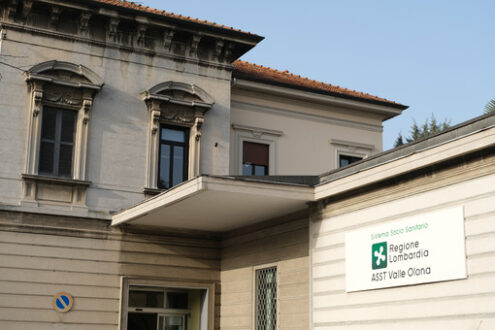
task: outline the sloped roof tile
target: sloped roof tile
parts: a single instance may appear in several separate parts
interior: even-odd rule
[[[189,22],[200,24],[208,26],[236,32],[248,35],[253,37],[262,38],[261,36],[248,32],[242,30],[208,21],[181,15],[169,12],[162,10],[156,9],[133,2],[129,1],[121,0],[90,0],[93,2],[129,9],[145,13],[157,15]]]
[[[290,86],[303,88],[338,96],[349,97],[377,103],[384,104],[402,109],[406,109],[408,106],[376,96],[369,94],[314,80],[290,73],[289,71],[282,71],[240,60],[237,60],[233,63],[234,67],[234,74],[240,75],[243,77],[250,77],[259,80],[274,82]]]

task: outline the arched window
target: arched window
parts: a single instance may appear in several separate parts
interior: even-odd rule
[[[26,72],[25,79],[29,84],[31,95],[29,131],[26,166],[23,176],[25,184],[25,199],[33,199],[53,198],[46,195],[47,191],[42,189],[48,180],[51,185],[59,183],[68,187],[72,194],[65,196],[64,202],[84,204],[85,200],[86,176],[86,165],[88,130],[88,124],[95,95],[103,87],[103,81],[98,75],[84,66],[66,62],[50,61],[36,65]]]
[[[169,81],[157,85],[142,94],[148,108],[150,115],[149,144],[147,167],[148,171],[145,192],[151,194],[170,188],[184,181],[199,175],[201,130],[205,114],[214,104],[213,99],[203,90],[195,85]]]

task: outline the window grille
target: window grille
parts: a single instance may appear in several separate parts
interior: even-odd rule
[[[271,267],[267,268],[256,270],[256,279],[255,277],[256,285],[256,323],[255,330],[276,330],[277,314],[277,267]]]

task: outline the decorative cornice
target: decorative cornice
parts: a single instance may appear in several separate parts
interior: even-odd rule
[[[351,147],[362,149],[371,150],[375,149],[375,146],[370,144],[359,143],[355,142],[342,140],[338,139],[331,139],[330,138],[329,143],[333,145],[338,145],[342,146]]]
[[[170,51],[173,37],[175,33],[175,30],[173,29],[164,29],[163,34],[163,49],[167,50],[165,51]]]
[[[263,134],[277,136],[281,136],[284,134],[283,131],[276,130],[263,128],[249,126],[236,124],[232,124],[232,128],[235,130],[241,130],[250,132],[254,134],[258,134],[262,135]]]
[[[16,15],[18,7],[18,0],[11,0],[11,1],[7,9],[7,17],[10,19],[14,19],[14,18]]]
[[[144,52],[151,55],[171,55],[176,60],[183,58],[197,63],[230,64],[235,59],[239,57],[257,44],[263,38],[246,33],[236,33],[224,28],[214,28],[196,23],[146,12],[139,15],[131,15],[127,8],[117,6],[96,1],[79,0],[72,2],[53,0],[5,0],[0,3],[0,8],[5,10],[4,21],[10,24],[23,26],[25,31],[35,31],[54,36],[58,35],[70,40],[85,40],[105,46],[116,47],[130,51]],[[69,12],[77,17],[74,23],[76,32],[72,33],[58,27],[59,18]],[[91,29],[96,26],[104,26],[104,37],[98,37],[99,34],[92,34]],[[45,19],[29,19],[33,12],[38,16],[43,15]],[[186,45],[186,49],[172,46],[175,42]],[[228,55],[220,57],[220,53]]]
[[[63,85],[67,85],[71,87],[82,87],[100,90],[104,83],[102,78],[90,69],[82,65],[78,65],[68,62],[52,60],[54,61],[43,62],[34,66],[25,73],[26,79],[27,81],[32,80],[42,80]],[[62,81],[42,75],[44,71],[55,70],[68,71],[81,76],[82,76],[91,82],[90,83],[80,82],[76,83],[74,82]]]
[[[24,0],[23,2],[22,17],[25,18],[30,14],[32,7],[34,1],[32,0]]]
[[[96,40],[91,38],[80,35],[72,35],[42,28],[33,27],[14,23],[0,22],[0,29],[2,33],[1,37],[5,39],[6,31],[10,30],[29,33],[35,35],[40,35],[63,40],[68,40],[72,42],[79,42],[104,48],[112,48],[122,50],[127,50],[136,53],[151,56],[156,56],[186,63],[196,64],[200,66],[214,68],[222,70],[232,71],[233,67],[231,63],[217,62],[211,60],[195,59],[188,58],[182,55],[174,54],[166,50],[164,45],[162,52],[161,47],[157,47],[154,51],[146,48],[134,48],[121,45],[121,44]],[[157,44],[161,44],[161,42],[157,42]]]
[[[41,110],[41,108],[43,97],[43,91],[37,90],[35,89],[33,92],[33,113],[33,117],[37,117]]]
[[[160,121],[168,122],[180,125],[191,127],[196,126],[198,134],[196,136],[198,140],[201,136],[202,119],[207,111],[212,107],[214,103],[212,98],[203,90],[197,86],[190,84],[179,82],[169,81],[158,84],[141,94],[148,107],[151,118],[151,132],[154,136],[159,129]],[[175,96],[174,92],[179,92],[179,96]],[[182,96],[189,95],[186,97]]]
[[[51,7],[50,20],[50,24],[52,28],[56,29],[56,28],[58,24],[61,12],[62,11],[60,7],[53,5]]]
[[[213,98],[205,91],[201,88],[195,85],[181,82],[172,81],[168,81],[156,85],[149,89],[149,90],[142,93],[144,100],[154,97],[169,101],[172,98],[159,94],[167,91],[178,90],[195,96],[199,98],[202,102],[196,101],[191,101],[196,104],[191,104],[191,106],[197,105],[202,106],[202,105],[211,107],[214,103]]]
[[[88,24],[92,14],[90,13],[83,12],[82,14],[81,12],[78,29],[78,33],[82,36],[87,37],[89,37],[89,28]]]
[[[298,89],[288,86],[277,86],[279,85],[258,81],[253,81],[240,78],[234,78],[234,88],[259,92],[275,95],[287,98],[296,99],[323,104],[358,110],[376,114],[383,116],[383,120],[399,115],[403,110],[387,105],[379,104],[361,99],[345,98],[341,96],[336,96]]]

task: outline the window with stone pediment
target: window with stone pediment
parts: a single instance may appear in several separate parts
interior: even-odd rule
[[[25,79],[29,86],[31,95],[26,166],[23,174],[24,182],[24,198],[34,200],[47,200],[59,202],[84,203],[84,190],[89,183],[86,180],[86,158],[90,116],[94,98],[103,85],[102,79],[92,71],[84,66],[66,62],[56,61],[50,61],[36,65],[25,73]],[[50,195],[43,188],[48,185],[59,184],[60,191],[67,190],[68,194],[59,194],[64,196],[61,200]]]
[[[152,194],[172,187],[184,181],[199,175],[200,145],[202,128],[205,114],[213,105],[213,99],[203,90],[197,86],[185,83],[168,81],[157,85],[142,94],[150,115],[149,146],[147,164],[147,179],[145,192]]]
[[[328,142],[333,146],[335,154],[336,163],[334,166],[337,168],[343,167],[359,161],[371,156],[375,148],[374,145],[342,140],[336,139],[332,139]]]

